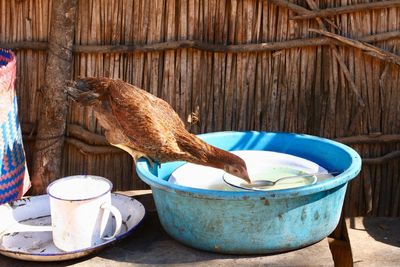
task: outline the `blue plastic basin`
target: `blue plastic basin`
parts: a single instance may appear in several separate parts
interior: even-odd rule
[[[342,173],[334,178],[308,186],[298,188],[261,192],[244,191],[240,192],[220,191],[191,188],[169,183],[168,179],[172,172],[185,162],[166,163],[155,169],[151,169],[145,160],[140,160],[137,165],[137,172],[140,178],[151,187],[161,223],[167,233],[180,242],[199,249],[223,253],[244,254],[265,254],[292,250],[312,244],[324,238],[334,230],[339,221],[348,182],[360,172],[361,166],[360,156],[354,150],[347,146],[330,140],[308,135],[284,133],[250,132],[217,132],[198,136],[210,144],[226,150],[266,150],[290,154],[310,160],[331,171],[338,171]]]

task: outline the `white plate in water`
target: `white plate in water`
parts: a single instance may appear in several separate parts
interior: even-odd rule
[[[253,180],[265,179],[274,181],[281,177],[313,173],[327,173],[327,170],[313,162],[299,157],[283,153],[267,151],[245,150],[241,151],[234,151],[232,152],[245,160],[250,178]],[[236,191],[240,191],[245,190],[229,186],[223,179],[224,171],[219,169],[188,163],[182,166],[173,172],[170,177],[169,182],[188,187],[213,190]],[[316,182],[315,179],[309,179],[298,179],[282,181],[273,186],[260,188],[257,190],[274,190],[291,188],[309,185]],[[232,184],[236,184],[240,187],[240,183],[245,183],[243,180],[236,178],[238,180],[229,180]],[[318,180],[326,179],[333,176],[328,174],[323,176],[318,176]]]
[[[17,223],[21,223],[29,225],[51,225],[50,208],[49,199],[48,195],[29,197],[6,204],[0,205],[0,253],[6,256],[23,260],[38,261],[58,261],[79,258],[100,250],[125,237],[134,231],[136,227],[143,220],[145,213],[145,208],[140,202],[132,198],[122,195],[112,193],[112,204],[120,210],[123,221],[121,231],[115,238],[93,247],[76,251],[68,252],[61,251],[53,244],[51,232],[23,232],[7,233],[10,228]],[[109,231],[113,231],[115,225],[111,226]],[[111,220],[112,224],[115,221]]]

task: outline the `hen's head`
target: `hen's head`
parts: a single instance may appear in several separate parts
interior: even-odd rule
[[[224,171],[240,178],[250,183],[251,183],[251,181],[248,174],[246,165],[245,161],[241,158],[233,154],[231,154],[231,155],[225,162],[224,167]]]

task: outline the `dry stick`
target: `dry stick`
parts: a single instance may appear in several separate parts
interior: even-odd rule
[[[344,62],[344,60],[339,53],[337,47],[336,47],[332,44],[330,46],[333,52],[333,54],[337,60],[339,64],[344,75],[349,83],[350,87],[355,94],[357,98],[359,104],[363,109],[365,106],[365,104],[363,100],[357,87],[356,86],[346,65]],[[313,0],[306,0],[311,9],[315,10],[313,11],[318,11],[319,9],[318,7]],[[316,19],[320,27],[323,31],[327,31],[327,29],[320,18],[318,16]]]
[[[270,2],[278,6],[283,7],[289,9],[298,14],[311,16],[314,15],[315,12],[309,10],[303,7],[293,3],[286,0],[267,0]],[[332,25],[333,23],[333,22],[329,20],[324,18],[324,19],[327,22]],[[333,27],[337,27],[336,25]]]
[[[359,91],[352,78],[350,72],[347,67],[345,63],[344,64],[344,59],[341,57],[336,48],[332,51],[334,51],[333,55],[334,55],[338,62],[344,75],[349,83],[349,85],[353,92],[355,93],[357,100],[358,104],[363,108],[358,110],[360,111],[364,109],[365,105],[364,101],[362,98]],[[358,116],[355,116],[355,121],[357,121],[356,118]]]
[[[191,48],[203,51],[212,52],[240,53],[245,52],[260,52],[303,47],[327,45],[335,44],[336,45],[343,45],[343,43],[327,37],[317,37],[315,38],[296,39],[286,41],[263,43],[236,45],[214,44],[193,40],[172,41],[152,44],[124,45],[74,45],[71,50],[75,53],[97,53],[101,54],[112,53],[131,53],[154,52],[159,52],[169,50],[174,50],[182,48]],[[1,43],[0,47],[16,50],[26,49],[39,50],[47,50],[49,46],[47,42],[37,42],[25,41],[27,42]],[[392,32],[381,33],[372,35],[368,35],[360,38],[357,40],[364,42],[378,42],[396,38],[400,38],[400,31],[390,31]]]
[[[365,36],[358,39],[357,40],[364,42],[370,43],[382,41],[396,38],[400,38],[400,31],[398,30],[394,31],[392,31],[388,32]]]
[[[303,14],[291,17],[290,19],[296,20],[316,18],[317,17],[327,17],[342,14],[357,12],[361,11],[377,9],[390,8],[400,6],[400,0],[393,0],[389,1],[386,1],[367,3],[358,4],[346,6],[331,8],[315,11],[311,13]]]
[[[400,134],[394,134],[384,135],[380,133],[373,133],[373,134],[342,137],[337,138],[334,140],[348,145],[361,144],[372,144],[391,143],[395,143],[400,142]],[[103,135],[93,133],[83,128],[82,126],[74,124],[67,124],[67,135],[93,145],[107,145],[109,144]],[[29,124],[23,124],[24,129],[24,133],[29,133],[29,128],[34,127]]]
[[[400,199],[400,181],[397,185],[397,190],[395,191],[396,193],[393,199],[394,199],[394,205],[392,211],[392,215],[390,216],[396,216],[399,209]]]
[[[236,45],[214,44],[193,40],[172,41],[160,43],[139,45],[75,45],[73,49],[75,53],[126,53],[149,52],[159,51],[174,50],[181,48],[191,48],[203,51],[212,52],[238,53],[247,52],[257,52],[272,51],[284,49],[313,46],[328,45],[332,44],[332,39],[323,37],[319,37],[315,38],[297,39],[292,40],[276,42]],[[400,37],[400,31],[395,31],[391,32],[364,36],[359,39],[360,41],[369,42],[377,42]],[[334,41],[333,43],[342,45],[342,43]]]
[[[299,14],[303,15],[307,15],[311,16],[315,14],[315,12],[309,10],[303,7],[293,3],[286,0],[267,0],[270,2],[278,6],[287,8]]]
[[[31,49],[32,50],[47,50],[49,46],[48,43],[49,42],[33,41],[23,41],[19,42],[7,43],[2,43],[0,46],[1,47],[6,49],[21,50]]]
[[[344,44],[360,49],[371,56],[396,64],[400,66],[400,56],[397,55],[374,46],[367,43],[348,38],[332,33],[325,31],[314,29],[309,29],[309,31],[318,33],[326,36],[341,42]]]
[[[364,171],[363,173],[365,178],[364,178],[365,202],[366,207],[365,212],[366,214],[370,213],[373,209],[373,193],[371,189],[372,188],[371,183],[372,179],[371,176],[370,171]],[[366,189],[368,190],[365,190]]]
[[[111,146],[93,145],[88,144],[82,141],[75,138],[70,137],[66,137],[68,138],[65,138],[65,142],[74,146],[78,148],[82,153],[87,154],[98,154],[119,153],[124,153],[124,151],[117,148]],[[363,164],[374,165],[380,165],[388,162],[389,161],[400,157],[400,151],[393,151],[383,156],[374,158],[363,158],[362,160]]]
[[[355,127],[357,122],[361,120],[361,115],[365,108],[365,104],[360,94],[360,92],[354,82],[354,79],[351,74],[347,66],[344,61],[343,57],[341,56],[337,47],[333,45],[331,45],[332,52],[338,63],[341,68],[342,73],[348,82],[350,89],[355,93],[359,107],[355,115],[351,120],[350,126]],[[365,187],[364,192],[366,192],[365,197],[367,202],[366,204],[368,207],[372,205],[372,192],[371,181],[369,177],[370,176],[366,176],[364,180],[365,181],[364,185]],[[316,4],[311,0],[307,0],[307,2],[314,11],[318,11],[319,10]],[[322,22],[318,16],[316,19],[321,26]],[[321,30],[327,31],[326,27],[322,25]]]
[[[356,114],[353,118],[351,125],[354,127],[356,124],[353,122],[357,122],[360,118],[365,106],[364,100],[362,98],[358,89],[353,80],[354,80],[349,71],[342,57],[339,53],[338,49],[333,45],[334,44],[330,45],[333,55],[336,59],[338,62],[342,72],[344,76],[348,82],[351,89],[354,93],[355,94],[360,108],[357,109],[357,113]],[[315,11],[319,10],[318,6],[311,0],[307,0],[308,5]],[[319,25],[322,30],[327,31],[327,29],[323,23],[321,19],[322,18],[317,17],[316,19]]]
[[[96,154],[119,153],[125,153],[121,150],[113,147],[108,144],[104,136],[89,131],[78,125],[72,124],[68,124],[67,128],[69,137],[66,137],[65,142],[78,148],[81,152],[89,154],[91,153]],[[385,143],[391,143],[400,141],[400,135],[392,134],[394,135],[382,135],[372,134],[370,135],[365,135],[336,138],[335,140],[346,144],[359,144],[364,143],[368,144]],[[387,162],[400,156],[399,151],[395,151],[381,157],[373,158],[363,158],[363,164],[382,164]],[[35,140],[35,138],[24,134],[24,140]]]
[[[363,135],[344,137],[340,137],[335,139],[336,141],[350,145],[351,144],[370,144],[389,143],[393,143],[400,142],[400,134],[382,135],[381,133],[377,133],[375,134]]]
[[[393,63],[400,65],[400,57],[395,54],[389,52],[368,44],[360,42],[350,39],[325,31],[321,31],[313,29],[310,30],[327,36],[348,45],[359,48],[363,50],[368,54]],[[267,0],[279,6],[288,8],[297,13],[304,15],[310,15],[315,13],[302,7],[298,5],[292,3],[286,0]]]
[[[66,137],[64,142],[74,146],[78,149],[84,154],[101,154],[120,153],[124,153],[124,151],[118,148],[111,146],[95,145],[91,145],[74,138],[70,137]]]
[[[103,135],[97,134],[92,132],[85,129],[81,126],[76,124],[68,124],[67,127],[67,135],[73,137],[77,139],[82,140],[88,144],[95,145],[107,146],[110,144],[109,143]]]
[[[391,160],[395,159],[400,158],[400,150],[396,150],[398,151],[393,151],[383,156],[374,158],[363,158],[362,160],[363,164],[378,165],[380,165],[386,163]]]
[[[36,140],[33,166],[32,189],[34,194],[39,194],[43,193],[48,183],[52,180],[60,177],[61,171],[62,152],[63,148],[66,120],[68,110],[66,96],[63,89],[65,84],[65,80],[70,79],[71,73],[72,53],[76,8],[76,0],[72,1],[62,0],[54,0],[52,7],[52,12],[51,27],[49,37],[49,51],[46,69],[45,78],[46,87],[43,91],[43,101],[41,107],[37,133],[38,140]],[[54,142],[54,139],[46,140],[43,137],[55,137],[62,136]]]
[[[349,71],[346,65],[342,56],[341,56],[337,47],[333,45],[330,45],[333,55],[336,59],[340,66],[344,76],[347,80],[352,91],[355,93],[359,107],[355,116],[353,119],[352,125],[355,126],[357,122],[361,119],[361,115],[364,109],[365,109],[365,105],[364,101],[361,96],[359,91],[353,80],[354,80]],[[371,181],[368,176],[364,180],[364,189],[366,204],[368,207],[372,206],[372,190]],[[316,3],[312,0],[306,0],[308,4],[313,11],[319,11],[319,8]],[[315,17],[322,31],[327,31],[327,29],[323,23],[320,17]]]
[[[179,41],[172,41],[160,43],[144,45],[76,45],[74,48],[74,52],[81,53],[125,53],[148,52],[172,50],[187,48],[191,48],[208,52],[225,52],[230,53],[253,52],[271,51],[276,50],[309,46],[324,45],[331,43],[329,41],[323,38],[310,38],[308,39],[298,39],[286,41],[254,44],[233,45],[217,44],[212,44],[200,41],[185,40]]]
[[[361,80],[366,81],[365,89],[366,88],[368,89],[367,94],[369,99],[373,101],[370,102],[370,107],[368,110],[368,115],[365,117],[368,118],[368,130],[374,132],[380,130],[381,128],[388,129],[385,131],[392,131],[385,127],[387,123],[385,112],[385,104],[383,103],[384,99],[388,96],[387,92],[389,92],[391,87],[384,85],[380,80],[382,76],[373,75],[373,73],[379,73],[382,68],[382,64],[375,64],[372,60],[367,58],[366,62],[371,64],[364,64],[366,78]],[[374,154],[382,154],[382,146],[375,146],[371,149]],[[385,75],[385,72],[390,68],[392,64],[384,64],[384,69],[381,75]],[[381,22],[377,24],[381,27]],[[384,88],[383,90],[382,85]]]

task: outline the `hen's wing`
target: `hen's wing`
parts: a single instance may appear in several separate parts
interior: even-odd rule
[[[114,114],[124,133],[135,145],[141,148],[151,157],[158,158],[156,155],[161,153],[165,155],[172,154],[181,154],[183,153],[177,144],[175,133],[176,130],[185,130],[183,123],[173,109],[164,101],[150,94],[143,90],[122,81],[115,80],[110,84],[109,91],[110,95],[109,102]]]

